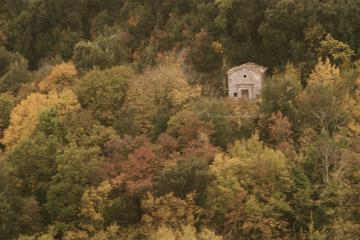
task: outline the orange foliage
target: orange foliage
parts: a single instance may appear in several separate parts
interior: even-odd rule
[[[71,85],[72,81],[77,75],[77,71],[73,63],[63,63],[56,65],[52,68],[51,72],[44,80],[39,83],[39,90],[45,92],[47,92],[53,89],[57,88],[61,88],[67,85]]]
[[[152,188],[153,184],[153,178],[159,166],[158,160],[154,152],[149,148],[145,147],[141,147],[134,152],[134,153],[129,155],[128,160],[123,162],[120,164],[122,172],[119,179],[123,183],[124,183],[126,187],[130,193],[137,193],[145,191],[143,190],[148,190]]]

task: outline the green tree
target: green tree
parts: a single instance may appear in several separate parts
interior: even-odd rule
[[[10,123],[10,115],[13,108],[15,104],[15,100],[13,96],[8,94],[1,94],[0,97],[0,126],[1,136],[3,132],[9,125]]]
[[[78,69],[85,71],[91,69],[95,67],[100,67],[98,68],[103,69],[111,66],[111,59],[109,59],[105,52],[98,46],[90,42],[86,42],[82,41],[78,43],[77,43],[74,48],[74,62]]]
[[[329,33],[322,42],[321,40],[320,47],[320,54],[325,58],[329,58],[334,63],[338,65],[338,66],[342,65],[346,65],[350,64],[351,59],[354,55],[354,51],[350,48],[350,46],[345,43],[335,40]]]
[[[104,160],[102,156],[99,147],[84,147],[73,145],[65,147],[64,152],[56,155],[57,173],[52,178],[47,196],[46,207],[51,216],[52,220],[66,223],[70,223],[79,219],[81,199],[83,192],[89,187],[98,185],[104,177],[103,164]]]
[[[302,125],[300,121],[299,112],[297,102],[297,96],[301,93],[302,89],[300,78],[298,71],[292,65],[288,65],[283,73],[274,74],[272,78],[268,79],[264,84],[262,91],[262,98],[260,104],[260,119],[259,123],[261,132],[262,139],[270,139],[270,133],[268,129],[267,129],[270,123],[269,121],[273,113],[274,114],[280,112],[283,116],[287,118],[292,127],[291,128],[294,134],[293,136],[295,140],[298,138],[300,133],[302,129]]]
[[[9,173],[9,168],[7,167],[3,158],[1,158],[0,161],[0,230],[1,228],[0,235],[0,239],[12,238],[16,237],[22,230],[20,227],[20,214],[18,210],[22,208],[21,207],[22,203],[20,195],[17,191],[14,180]]]
[[[8,52],[4,47],[0,47],[0,92],[7,92],[7,91],[16,93],[20,89],[21,85],[27,83],[31,81],[31,76],[28,70],[28,64],[27,60],[17,53]]]
[[[130,68],[123,66],[118,66],[104,71],[94,70],[86,74],[78,83],[76,91],[80,102],[83,107],[90,110],[95,117],[97,119],[103,123],[108,125],[112,123],[118,115],[125,100],[128,87],[128,82],[131,77],[133,77],[133,72]]]
[[[205,160],[192,158],[190,159],[182,159],[177,161],[176,163],[170,164],[163,169],[157,178],[156,182],[155,189],[158,194],[162,195],[174,192],[175,196],[184,199],[188,193],[195,192],[195,200],[198,205],[203,205],[205,201],[206,190],[210,177],[208,173],[208,162]]]
[[[295,99],[301,91],[302,89],[298,71],[292,65],[288,65],[284,73],[275,74],[273,78],[265,82],[262,92],[261,112],[265,114],[270,115],[279,111],[289,118],[292,122],[296,123],[296,114]]]
[[[123,227],[128,227],[132,225],[135,225],[139,223],[141,219],[141,207],[139,201],[131,196],[127,193],[121,193],[112,200],[112,205],[105,209],[105,215],[104,213],[105,220],[105,224],[108,225],[111,223],[116,224]]]
[[[189,61],[197,72],[207,72],[214,71],[218,70],[221,66],[222,62],[221,50],[219,50],[215,47],[213,39],[209,35],[205,30],[195,35],[195,37],[193,45],[190,49],[189,57]]]
[[[46,195],[49,188],[49,182],[56,172],[57,165],[55,161],[55,155],[60,144],[59,140],[55,137],[47,136],[42,133],[38,133],[32,138],[26,138],[16,145],[8,154],[7,159],[14,175],[18,180],[20,182],[19,187],[22,193],[26,196],[36,196],[36,200],[43,204],[47,201]]]
[[[292,182],[290,175],[288,162],[282,153],[275,151],[263,146],[255,136],[247,141],[237,141],[229,151],[229,155],[218,155],[213,163],[210,167],[210,174],[214,177],[209,185],[206,205],[211,213],[212,221],[216,223],[225,233],[230,235],[232,239],[246,238],[257,239],[265,238],[274,239],[281,237],[286,237],[290,235],[289,221],[292,215],[292,210],[286,200],[290,193]]]
[[[23,84],[29,83],[31,80],[31,76],[27,69],[28,69],[28,65],[26,60],[25,59],[21,59],[18,61],[14,62],[11,64],[9,66],[8,72],[3,75],[0,80],[0,87],[1,85],[0,91],[3,92],[7,91],[17,93]]]
[[[74,62],[77,68],[83,71],[90,70],[94,68],[104,69],[109,68],[113,66],[127,63],[128,59],[128,54],[126,50],[125,41],[125,34],[121,32],[120,33],[116,33],[100,36],[93,42],[89,42],[82,41],[76,44],[74,48],[74,54],[73,56]]]
[[[256,120],[258,117],[258,108],[256,104],[245,101],[240,101],[229,99],[212,99],[202,98],[188,106],[202,121],[213,126],[213,133],[210,138],[210,142],[216,146],[219,146],[225,149],[228,144],[232,144],[235,140],[250,137],[255,131]]]
[[[58,53],[66,61],[72,56],[73,48],[81,39],[90,39],[91,27],[91,21],[102,11],[107,10],[113,17],[124,3],[112,0],[105,3],[98,0],[88,2],[76,1],[72,2],[48,0],[50,1],[31,1],[19,4],[13,11],[17,9],[22,9],[12,14],[11,21],[6,24],[8,30],[10,46],[21,53],[29,60],[31,68],[36,68],[40,60],[50,56],[54,56]]]

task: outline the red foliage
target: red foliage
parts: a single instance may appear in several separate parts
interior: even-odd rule
[[[153,185],[153,178],[159,168],[159,162],[153,150],[147,147],[141,147],[134,152],[134,153],[129,155],[128,160],[120,163],[121,171],[120,179],[130,193],[137,193],[145,191],[151,189]]]
[[[174,154],[179,147],[179,145],[176,139],[171,136],[167,134],[161,134],[158,139],[157,142],[160,146],[160,154],[161,154],[163,158],[169,158],[171,154]]]
[[[108,141],[105,147],[106,149],[106,153],[108,157],[105,166],[107,172],[111,179],[119,176],[121,172],[121,168],[120,164],[128,159],[130,154],[134,153],[134,151],[142,146],[151,146],[150,140],[143,136],[139,136],[133,137],[127,135],[122,138],[118,138]]]

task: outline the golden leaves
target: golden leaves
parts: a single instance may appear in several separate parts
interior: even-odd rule
[[[39,90],[43,92],[47,92],[58,87],[61,87],[66,86],[71,84],[73,79],[77,76],[77,71],[73,63],[62,63],[57,65],[56,65],[52,68],[51,72],[44,80],[39,83]]]
[[[181,64],[173,60],[167,60],[167,62],[144,73],[133,80],[130,84],[127,96],[126,107],[130,109],[134,109],[136,112],[134,119],[135,124],[140,128],[142,132],[151,132],[153,125],[153,119],[164,109],[168,108],[169,114],[173,114],[181,109],[186,104],[190,102],[195,98],[199,96],[201,92],[199,86],[190,86],[187,81],[186,77],[181,68]],[[169,109],[168,106],[172,106]]]
[[[328,58],[324,62],[320,60],[313,71],[310,75],[308,82],[309,84],[320,83],[331,84],[335,84],[338,80],[339,82],[340,75],[340,71],[334,64],[333,66]]]
[[[34,93],[29,96],[24,100],[19,103],[12,111],[10,117],[10,125],[5,131],[2,143],[8,147],[12,146],[25,137],[30,136],[35,130],[39,120],[40,113],[46,110],[51,108],[55,108],[58,112],[58,114],[62,115],[69,111],[75,110],[80,108],[76,95],[70,90],[66,89],[60,93],[52,92],[47,95],[38,93]]]

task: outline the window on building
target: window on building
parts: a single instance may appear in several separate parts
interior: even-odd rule
[[[237,92],[234,92],[233,96],[234,94],[234,98],[235,97],[239,96],[237,94]]]
[[[247,75],[243,75],[244,78],[247,78]]]
[[[249,90],[247,89],[242,89],[241,92],[241,97],[243,98],[247,98],[248,100],[249,96]]]

